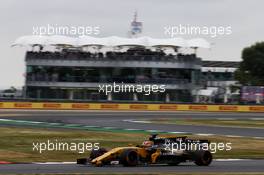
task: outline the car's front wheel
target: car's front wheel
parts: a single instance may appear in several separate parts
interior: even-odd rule
[[[124,165],[125,166],[134,166],[138,165],[139,160],[139,156],[137,152],[134,150],[126,150],[121,154],[120,159],[120,163]]]

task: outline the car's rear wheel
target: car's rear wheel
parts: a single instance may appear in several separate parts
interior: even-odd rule
[[[198,151],[196,152],[195,153],[195,164],[199,166],[206,166],[210,165],[210,164],[212,161],[212,153],[211,155],[210,151]]]
[[[139,156],[137,152],[134,150],[126,150],[121,154],[120,159],[120,163],[124,165],[125,166],[134,166],[138,165],[139,160]]]

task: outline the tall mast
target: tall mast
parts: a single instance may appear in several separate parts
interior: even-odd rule
[[[134,16],[134,18],[130,25],[129,37],[134,38],[138,37],[140,33],[141,34],[142,32],[142,26],[143,26],[142,22],[137,21],[137,17],[138,17],[137,11],[135,11]]]

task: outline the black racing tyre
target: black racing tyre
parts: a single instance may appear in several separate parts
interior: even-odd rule
[[[210,165],[210,164],[212,161],[212,153],[211,155],[210,151],[196,151],[194,154],[195,158],[194,156],[195,163],[196,165],[201,166],[206,166]]]
[[[104,148],[99,148],[98,150],[94,150],[94,148],[91,152],[90,155],[89,159],[90,157],[90,160],[92,160],[102,155],[108,151]]]
[[[120,163],[124,165],[125,166],[134,166],[138,165],[139,160],[139,156],[137,152],[135,150],[127,149],[129,150],[124,150],[124,151],[120,156]]]

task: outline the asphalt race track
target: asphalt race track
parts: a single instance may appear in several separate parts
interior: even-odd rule
[[[163,117],[170,118],[202,118],[219,119],[223,118],[242,119],[259,118],[264,119],[264,113],[219,113],[201,112],[203,113],[195,112],[130,112],[96,111],[83,112],[65,111],[0,111],[0,119],[13,119],[22,120],[51,122],[73,124],[82,124],[94,126],[107,127],[114,127],[128,129],[161,130],[159,131],[177,132],[181,132],[205,134],[233,135],[235,136],[258,137],[264,137],[264,129],[250,128],[240,128],[209,126],[201,126],[179,125],[163,124],[143,123],[129,122],[131,121],[135,121],[154,118],[159,118]],[[18,113],[18,116],[14,115]]]
[[[260,113],[231,113],[181,112],[131,112],[125,111],[121,112],[109,111],[34,111],[15,111],[0,110],[0,119],[25,120],[31,121],[52,122],[71,124],[81,124],[105,127],[115,127],[127,129],[133,129],[158,130],[176,132],[185,132],[209,134],[231,135],[251,137],[264,137],[264,129],[242,128],[203,126],[187,126],[177,125],[144,123],[130,122],[133,121],[137,121],[146,119],[166,117],[167,118],[210,118],[214,119],[225,118],[239,119],[256,118],[264,119],[264,115]],[[197,166],[192,163],[184,163],[177,166],[163,166],[159,165],[144,167],[145,166],[135,168],[118,166],[114,167],[99,167],[85,166],[73,164],[54,163],[50,164],[14,164],[0,165],[0,173],[62,173],[111,173],[115,172],[119,173],[126,172],[134,173],[139,172],[151,172],[149,173],[166,172],[170,173],[179,172],[264,172],[264,160],[226,160],[224,161],[215,161],[208,167],[201,167]]]
[[[149,173],[160,173],[191,172],[249,172],[264,172],[264,160],[242,160],[240,161],[214,161],[210,166],[206,167],[197,166],[191,163],[187,163],[181,164],[177,166],[168,166],[162,165],[135,167],[110,166],[106,167],[94,167],[87,165],[65,164],[20,164],[0,165],[0,169],[2,173],[18,173],[22,174],[37,173],[116,173],[136,173],[140,172]]]

